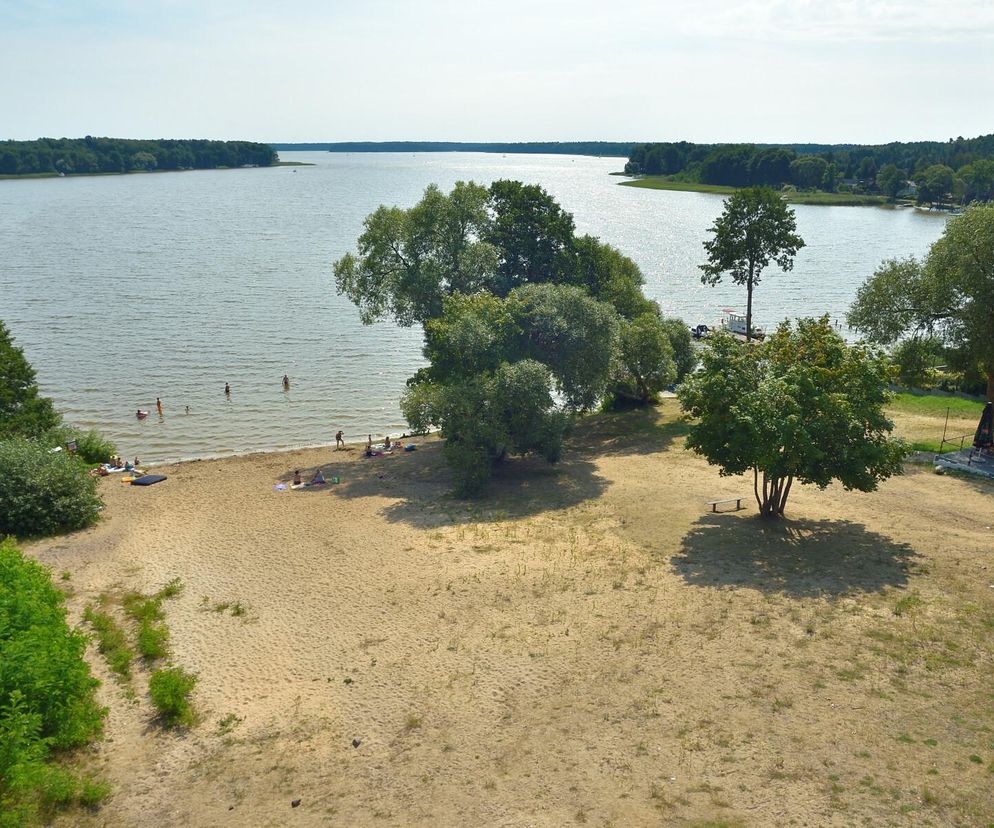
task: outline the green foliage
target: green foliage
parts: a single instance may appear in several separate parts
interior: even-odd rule
[[[823,488],[836,479],[848,490],[872,491],[885,478],[900,472],[907,447],[890,437],[892,425],[883,412],[889,368],[884,357],[861,346],[847,346],[825,318],[799,320],[796,329],[786,322],[760,346],[743,346],[725,334],[713,338],[704,352],[703,370],[684,381],[678,393],[684,410],[697,420],[688,437],[688,445],[718,467],[723,476],[753,471],[755,495],[762,514],[768,518],[782,515],[794,479]]]
[[[419,382],[410,386],[401,401],[402,411],[413,428],[422,432],[437,426],[446,440],[443,450],[455,476],[456,491],[461,495],[468,496],[478,493],[490,476],[493,464],[509,453],[538,452],[550,462],[558,460],[570,418],[554,406],[550,390],[552,378],[547,367],[532,360],[522,360],[512,364],[503,364],[494,372],[450,382]]]
[[[178,578],[172,580],[163,588],[150,597],[137,592],[132,592],[125,595],[122,602],[126,614],[138,624],[136,639],[138,650],[145,659],[152,660],[163,658],[168,654],[169,630],[164,621],[165,614],[162,605],[163,600],[178,595],[182,590],[182,582]]]
[[[0,536],[8,534],[24,537],[45,535],[84,528],[96,520],[100,506],[95,479],[88,476],[82,462],[64,452],[52,453],[37,442],[16,438],[0,442]]]
[[[676,382],[680,382],[694,370],[698,360],[689,328],[682,319],[669,318],[660,320],[668,337],[676,369]]]
[[[847,317],[850,327],[859,330],[871,341],[883,344],[893,343],[905,335],[935,335],[948,348],[958,351],[982,371],[987,379],[987,399],[994,398],[994,291],[994,206],[973,206],[947,223],[943,237],[933,244],[923,262],[913,258],[885,261],[859,290]]]
[[[805,244],[796,233],[795,215],[776,192],[769,188],[755,187],[736,192],[726,200],[723,212],[710,229],[713,237],[704,242],[709,262],[701,266],[703,283],[713,285],[721,281],[723,274],[728,272],[735,283],[745,285],[747,289],[747,339],[752,335],[752,295],[763,271],[773,261],[784,271],[792,270],[794,256]]]
[[[620,357],[615,377],[615,394],[637,399],[644,404],[653,401],[658,393],[677,379],[677,368],[668,328],[655,312],[647,312],[629,321],[624,321],[621,326],[620,337]]]
[[[36,437],[58,425],[60,419],[50,399],[40,396],[33,369],[24,356],[22,349],[15,346],[6,325],[0,320],[0,441],[12,437]]]
[[[77,443],[76,456],[86,464],[90,466],[108,462],[115,452],[115,446],[95,430],[84,430],[71,426],[61,425],[46,432],[39,437],[39,442],[50,447],[60,446],[64,448],[71,440]]]
[[[147,170],[208,169],[220,167],[269,166],[277,162],[278,156],[270,145],[244,141],[176,140],[139,140],[87,136],[81,139],[43,138],[33,141],[8,141],[0,143],[0,176],[22,175],[116,173]]]
[[[785,185],[808,190],[815,188],[833,191],[839,177],[856,180],[857,191],[876,191],[893,199],[904,188],[908,170],[918,171],[916,177],[926,188],[926,201],[933,201],[929,186],[941,197],[952,190],[960,201],[989,200],[994,197],[994,134],[970,139],[959,138],[945,142],[893,142],[879,146],[795,144],[778,146],[693,144],[688,142],[639,144],[633,147],[624,171],[628,175],[666,176],[677,181],[693,182],[712,187],[730,186],[737,187],[764,185],[778,188]],[[956,181],[963,182],[962,191],[957,190]]]
[[[94,694],[98,682],[92,678],[84,658],[85,638],[66,624],[62,593],[53,586],[48,571],[23,556],[10,540],[0,541],[0,826],[28,825],[49,817],[55,809],[83,798],[90,799],[99,791],[64,767],[48,764],[52,752],[77,748],[99,735],[105,711],[97,705]]]
[[[117,623],[110,613],[88,606],[84,612],[84,620],[91,625],[97,635],[98,649],[100,653],[104,655],[111,669],[125,680],[131,679],[131,666],[134,655],[124,631]]]
[[[152,702],[168,725],[173,726],[192,726],[195,722],[195,716],[190,701],[190,696],[197,682],[197,677],[179,667],[169,667],[153,671],[149,680],[149,691]]]
[[[891,351],[891,358],[897,369],[897,376],[901,385],[910,388],[923,388],[930,387],[934,378],[936,361],[941,351],[941,343],[936,337],[911,337],[900,342]]]
[[[591,298],[579,287],[532,284],[515,290],[510,299],[521,303],[520,325],[524,339],[521,356],[542,363],[550,370],[567,408],[574,410],[587,410],[593,407],[605,393],[611,371],[618,333],[617,314],[611,306]]]

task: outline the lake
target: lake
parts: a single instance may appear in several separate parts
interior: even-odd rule
[[[744,309],[745,291],[729,284],[710,289],[699,282],[706,232],[722,208],[722,196],[620,187],[611,172],[623,167],[623,159],[498,154],[347,154],[286,152],[282,159],[311,162],[315,166],[137,175],[0,181],[0,315],[36,370],[40,384],[70,422],[104,431],[125,455],[159,461],[330,443],[340,428],[351,441],[405,429],[398,403],[406,379],[422,364],[420,330],[385,324],[363,327],[352,304],[336,294],[330,265],[354,246],[365,216],[381,203],[412,206],[430,182],[448,190],[456,181],[510,178],[543,185],[575,218],[577,229],[617,246],[643,268],[648,296],[689,324],[717,322],[724,307]],[[922,255],[941,234],[945,218],[909,209],[796,206],[798,230],[807,243],[790,274],[769,273],[755,291],[755,323],[770,326],[784,318],[826,313],[841,320],[859,285],[885,257]],[[152,412],[144,422],[134,418],[138,407]],[[156,396],[163,400],[163,417],[155,415]],[[292,379],[289,392],[281,389],[284,372]]]

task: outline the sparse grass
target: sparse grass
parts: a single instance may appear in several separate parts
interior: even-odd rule
[[[233,713],[229,713],[218,721],[218,733],[222,736],[230,734],[243,720],[243,719]]]
[[[920,608],[923,602],[920,596],[916,593],[912,593],[902,597],[896,603],[893,609],[893,614],[897,616],[902,616],[907,615]]]
[[[134,652],[129,644],[124,630],[110,613],[96,608],[91,605],[86,608],[83,616],[85,621],[90,624],[96,634],[98,650],[105,658],[110,668],[121,679],[129,681],[132,675],[131,667],[134,656]]]
[[[405,722],[405,729],[409,731],[413,730],[420,729],[422,725],[422,717],[413,714],[408,716]]]
[[[182,592],[182,584],[178,579],[174,579],[152,596],[147,596],[137,592],[127,593],[122,600],[122,605],[125,611],[138,625],[137,638],[138,649],[144,658],[150,661],[166,657],[168,653],[169,630],[164,621],[165,614],[162,605],[164,599],[174,597]]]

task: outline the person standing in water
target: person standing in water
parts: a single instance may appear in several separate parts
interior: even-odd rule
[[[161,416],[163,415],[163,408],[162,404],[161,399],[157,397],[156,402],[157,413]]]
[[[282,379],[283,391],[289,391],[290,387],[290,382],[288,377],[285,373]]]
[[[224,389],[224,394],[229,397],[230,397],[231,391],[230,386],[226,381]]]

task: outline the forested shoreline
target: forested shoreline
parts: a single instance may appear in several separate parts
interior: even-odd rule
[[[629,157],[635,146],[634,142],[579,141],[563,142],[453,142],[431,141],[386,141],[384,142],[272,143],[272,147],[278,151],[314,151],[370,153],[377,152],[471,152],[521,154],[556,154]]]
[[[628,175],[666,176],[675,181],[737,187],[760,185],[822,191],[912,198],[921,203],[967,203],[973,201],[990,201],[994,196],[994,134],[968,139],[958,138],[947,141],[895,142],[881,145],[761,144],[697,144],[682,142],[640,144],[634,147],[625,168]]]
[[[80,139],[42,138],[32,141],[5,141],[0,144],[0,176],[30,176],[117,173],[270,166],[278,162],[278,153],[268,144],[245,141],[219,141],[200,139],[162,139],[158,140],[124,139],[88,136]]]

